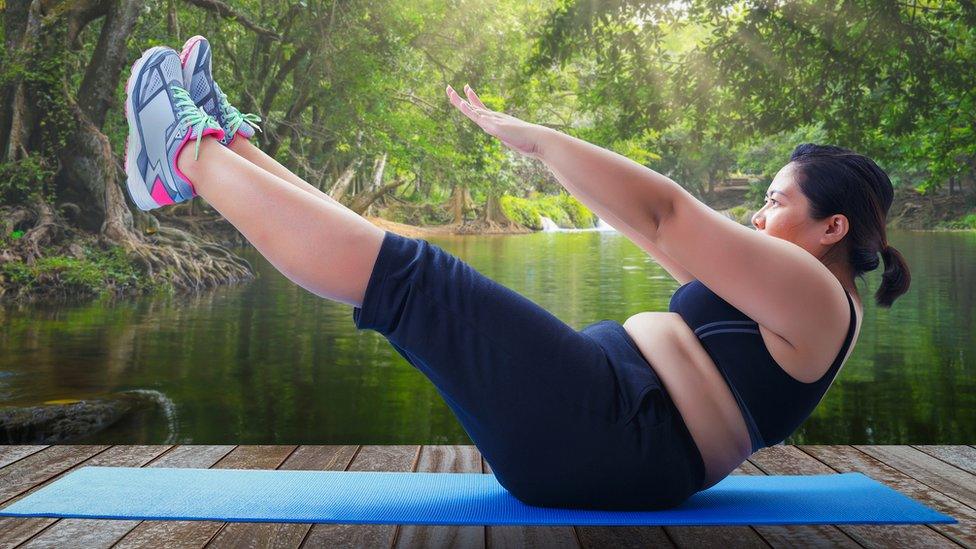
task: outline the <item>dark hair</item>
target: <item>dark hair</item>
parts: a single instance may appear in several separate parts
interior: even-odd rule
[[[901,254],[887,243],[886,220],[894,195],[893,187],[887,174],[870,158],[841,147],[805,143],[797,146],[792,153],[790,160],[800,176],[798,180],[799,187],[810,203],[810,214],[813,219],[823,219],[839,213],[845,215],[849,222],[849,231],[846,237],[848,259],[854,270],[854,276],[863,278],[864,273],[877,269],[879,265],[878,254],[882,257],[885,266],[880,287],[874,296],[878,306],[889,308],[895,299],[908,291],[911,279],[908,266]]]

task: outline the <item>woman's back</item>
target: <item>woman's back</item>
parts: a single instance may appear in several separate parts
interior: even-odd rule
[[[778,365],[773,356],[783,356],[790,351],[787,343],[770,354],[770,342],[764,339],[757,324],[699,282],[695,280],[679,288],[672,297],[668,312],[641,313],[628,319],[624,327],[663,382],[699,448],[706,468],[706,487],[718,482],[738,466],[759,447],[775,444],[790,434],[813,410],[846,358],[856,339],[857,313],[851,295],[847,296],[852,317],[842,347],[827,370],[816,383],[806,384],[794,378]],[[748,420],[743,408],[753,416]]]
[[[763,339],[757,323],[710,290],[699,281],[695,280],[679,288],[672,296],[669,309],[680,314],[698,338],[728,383],[741,409],[749,431],[753,451],[782,442],[810,415],[831,384],[844,360],[851,345],[856,327],[856,313],[853,301],[847,294],[850,310],[850,324],[844,341],[833,362],[820,378],[810,382],[796,379],[777,363]]]

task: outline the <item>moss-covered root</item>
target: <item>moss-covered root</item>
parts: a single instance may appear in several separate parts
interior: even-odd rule
[[[159,226],[152,235],[144,236],[132,229],[106,226],[98,236],[73,228],[63,220],[58,210],[40,202],[40,208],[0,207],[0,295],[5,298],[59,296],[119,295],[161,290],[197,290],[222,284],[239,282],[255,278],[254,271],[250,264],[224,247],[176,228]]]

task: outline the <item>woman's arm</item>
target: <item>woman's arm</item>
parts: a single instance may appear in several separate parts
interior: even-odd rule
[[[654,243],[661,220],[670,213],[674,198],[685,190],[668,178],[621,155],[543,126],[525,122],[517,118],[487,109],[474,92],[466,85],[467,103],[448,85],[447,93],[451,103],[488,133],[499,139],[508,147],[522,154],[542,160],[565,188],[597,215],[625,234],[635,233]]]
[[[561,184],[598,216],[623,232],[627,227],[649,242],[653,242],[661,220],[670,210],[673,197],[680,186],[668,178],[621,155],[552,129],[539,126],[537,142],[537,155],[554,174]],[[618,220],[616,224],[611,219]]]

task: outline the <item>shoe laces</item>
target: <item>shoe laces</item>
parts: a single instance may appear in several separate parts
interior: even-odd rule
[[[171,87],[179,120],[179,124],[185,127],[189,127],[196,132],[196,136],[195,159],[198,159],[200,144],[202,133],[205,129],[210,128],[217,130],[221,130],[219,123],[202,108],[197,106],[193,101],[187,90],[180,86],[172,85]]]
[[[244,123],[246,122],[259,131],[264,131],[256,124],[262,120],[258,115],[250,113],[242,114],[237,108],[230,104],[229,100],[216,83],[214,83],[214,88],[217,93],[219,106],[224,119],[227,124],[225,131],[228,136],[233,136]]]

